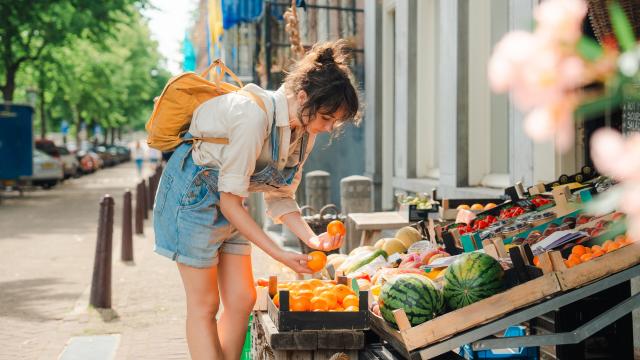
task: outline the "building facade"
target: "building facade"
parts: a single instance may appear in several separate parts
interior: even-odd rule
[[[582,145],[578,140],[574,151],[561,155],[556,151],[553,142],[535,145],[523,132],[523,114],[512,106],[507,95],[492,94],[487,77],[487,66],[493,47],[506,32],[517,29],[532,30],[534,0],[366,0],[365,7],[365,88],[367,108],[365,122],[365,175],[373,179],[375,187],[375,202],[377,210],[394,208],[394,196],[397,192],[420,193],[436,188],[442,197],[489,197],[503,194],[503,189],[520,181],[526,185],[557,179],[560,174],[571,174],[579,170],[584,161]]]

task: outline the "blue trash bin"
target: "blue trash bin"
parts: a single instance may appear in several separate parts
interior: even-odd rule
[[[0,180],[16,180],[22,176],[31,176],[33,171],[33,148],[34,146],[32,116],[33,118],[33,110],[32,106],[9,104],[0,104]]]

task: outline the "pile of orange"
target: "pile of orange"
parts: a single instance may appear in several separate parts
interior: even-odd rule
[[[566,266],[570,268],[579,264],[586,262],[627,245],[633,241],[625,235],[619,235],[613,240],[607,240],[601,245],[595,245],[591,247],[587,247],[582,245],[576,245],[572,248],[571,253],[568,258],[564,261]]]
[[[355,293],[348,285],[338,284],[332,281],[324,281],[317,279],[280,283],[278,285],[278,290],[289,290],[289,305],[290,311],[359,311],[359,300]],[[279,293],[273,297],[274,304],[279,308]]]

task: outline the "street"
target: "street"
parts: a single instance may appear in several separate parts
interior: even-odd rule
[[[154,253],[151,219],[145,221],[145,236],[134,235],[134,264],[124,264],[120,259],[122,200],[125,189],[134,189],[138,180],[133,163],[129,162],[79,179],[71,179],[51,190],[28,190],[22,198],[16,193],[4,194],[0,209],[0,253],[4,255],[0,267],[0,359],[56,359],[64,351],[65,345],[73,336],[108,334],[121,334],[115,359],[188,359],[184,330],[184,294],[176,266],[170,261]],[[112,310],[98,312],[88,307],[88,302],[94,256],[100,198],[107,193],[115,198],[115,213],[113,237]],[[280,271],[280,267],[254,247],[254,266],[256,277]],[[152,167],[146,167],[145,178],[152,174]]]

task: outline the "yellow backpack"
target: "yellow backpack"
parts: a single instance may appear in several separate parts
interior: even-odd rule
[[[218,58],[201,75],[193,72],[186,72],[169,80],[160,96],[155,103],[153,111],[145,127],[148,134],[147,142],[150,147],[163,151],[171,151],[183,142],[182,135],[187,132],[195,109],[204,102],[218,96],[233,92],[246,96],[256,102],[266,114],[266,109],[262,100],[256,95],[241,89],[243,85],[236,75],[221,62]],[[220,144],[229,144],[228,138],[195,137],[187,141],[197,140]],[[225,74],[229,75],[239,86],[222,81]],[[213,71],[214,83],[205,78],[213,70],[217,71]]]

